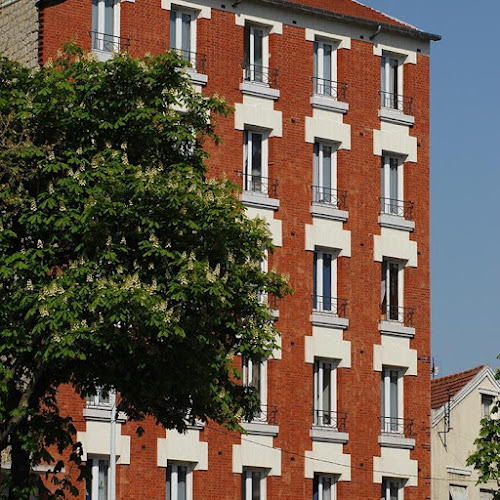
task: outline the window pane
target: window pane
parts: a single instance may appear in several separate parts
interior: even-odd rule
[[[332,46],[323,42],[323,78],[326,80],[331,80],[332,78],[331,70],[332,58]],[[327,85],[328,95],[330,88],[329,82],[325,82]]]
[[[262,135],[257,133],[252,133],[252,176],[262,177]]]
[[[108,500],[108,465],[109,465],[107,460],[99,460],[99,472],[98,495],[98,500]]]
[[[106,35],[105,42],[108,42],[108,47],[104,49],[109,51],[113,50],[113,46],[114,38],[113,40],[114,30],[114,17],[113,13],[114,7],[114,0],[105,0],[104,28],[104,32]]]
[[[258,471],[252,471],[252,500],[260,500],[261,498],[260,492],[261,478],[261,473]]]
[[[187,468],[184,466],[178,466],[178,474],[177,478],[178,482],[178,500],[186,500],[186,486]]]
[[[332,147],[323,145],[322,150],[323,148],[323,160],[322,171],[323,183],[322,187],[323,187],[325,191],[325,195],[332,194],[328,191],[333,187],[332,184]]]
[[[397,419],[399,418],[398,403],[398,381],[399,375],[397,371],[391,370],[390,373],[390,413],[392,420],[392,424],[391,431],[398,431],[398,423]]]
[[[190,42],[191,38],[191,14],[182,13],[182,43],[181,47],[183,51],[190,52],[191,50],[191,46]],[[190,54],[186,54],[187,57]]]
[[[324,476],[323,479],[323,496],[322,500],[332,500],[332,478],[328,476]]]
[[[171,10],[170,15],[170,48],[177,48],[176,39],[176,25],[177,13],[175,10]]]
[[[332,292],[332,255],[325,253],[323,255],[323,310],[331,310],[332,304],[331,296]]]
[[[90,478],[86,480],[86,500],[92,500],[92,475]],[[87,462],[87,466],[91,472],[92,474],[93,466],[93,460],[88,458]]]
[[[318,292],[317,285],[317,275],[318,257],[318,253],[314,252],[313,276],[313,306],[315,310],[317,307],[317,296]]]
[[[166,500],[172,500],[171,497],[171,486],[172,472],[172,468],[169,464],[169,466],[167,466],[166,477],[167,475],[166,484]]]
[[[257,66],[263,66],[263,39],[264,35],[263,30],[255,28],[253,29],[254,39],[254,59],[253,64]]]
[[[314,65],[313,74],[315,77],[319,77],[318,72],[318,50],[319,46],[318,42],[314,42]],[[315,91],[318,92],[318,90]]]
[[[330,386],[331,379],[332,365],[329,363],[322,363],[323,371],[323,379],[322,396],[323,422],[325,424],[330,424],[330,417],[329,413],[332,407],[331,394],[331,384]]]
[[[98,0],[93,0],[92,3],[92,31],[96,32],[99,31],[98,24]]]
[[[261,392],[261,364],[259,363],[252,363],[252,383],[251,385],[255,388],[260,400]]]
[[[390,160],[390,193],[389,198],[395,200],[399,200],[399,194],[398,171],[398,160],[392,157]]]
[[[390,319],[394,320],[398,320],[399,293],[399,265],[395,263],[389,263],[389,295],[390,315]]]

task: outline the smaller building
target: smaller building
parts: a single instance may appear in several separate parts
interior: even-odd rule
[[[492,500],[497,487],[496,481],[490,484],[476,485],[478,474],[473,468],[466,465],[467,458],[475,449],[474,441],[479,435],[481,419],[490,415],[494,400],[500,395],[500,384],[495,378],[493,370],[489,366],[483,365],[466,371],[439,378],[432,381],[431,403],[432,407],[431,461],[432,481],[432,500]]]

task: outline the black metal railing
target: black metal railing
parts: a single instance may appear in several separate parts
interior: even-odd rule
[[[271,68],[260,65],[251,64],[246,62],[241,64],[244,71],[244,81],[263,84],[268,86],[272,88],[278,88],[278,68]]]
[[[95,50],[108,53],[118,53],[121,51],[129,52],[128,51],[130,44],[130,39],[118,36],[96,31],[91,31],[89,32],[91,39],[92,45],[92,49]]]
[[[407,220],[413,220],[413,213],[414,205],[412,201],[407,201],[389,198],[381,197],[379,198],[381,205],[381,213],[401,217]]]
[[[413,114],[413,98],[389,92],[379,91],[379,93],[381,100],[381,107],[386,108],[398,110],[403,112],[404,114],[411,115]]]
[[[198,73],[205,74],[206,68],[205,69],[206,61],[206,55],[204,54],[184,50],[175,48],[171,48],[170,50],[175,52],[181,56],[184,59],[189,62],[191,68]]]
[[[408,327],[413,327],[414,308],[410,307],[404,307],[382,304],[381,305],[381,312],[383,320],[398,322]]]
[[[410,419],[397,418],[393,417],[380,416],[379,419],[381,428],[381,432],[385,434],[396,434],[401,435],[407,438],[413,437],[413,429],[414,421]]]
[[[239,177],[243,179],[243,190],[261,193],[273,198],[277,198],[277,192],[278,180],[273,178],[264,177],[260,175],[253,174],[242,171],[237,171]]]
[[[271,425],[277,425],[277,413],[278,407],[275,405],[261,405],[259,410],[257,410],[253,416],[244,420],[247,422],[250,423],[263,423]]]
[[[347,300],[345,299],[328,296],[312,295],[313,305],[313,309],[317,311],[330,313],[337,316],[341,318],[346,318]]]
[[[312,77],[313,87],[313,93],[316,94],[331,97],[339,101],[346,102],[347,87],[348,87],[347,83],[344,83],[322,78],[316,77]]]
[[[313,200],[315,203],[326,204],[334,208],[341,210],[346,210],[346,205],[347,191],[334,189],[321,186],[314,185],[312,186],[313,192]]]
[[[321,427],[327,427],[336,430],[340,432],[346,432],[347,426],[347,413],[345,412],[327,411],[323,410],[313,409],[313,425]]]

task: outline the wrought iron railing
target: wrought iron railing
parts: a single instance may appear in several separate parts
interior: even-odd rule
[[[317,311],[330,313],[337,316],[341,318],[346,318],[347,300],[345,299],[328,296],[312,295],[313,305],[313,309]]]
[[[315,426],[332,428],[340,432],[346,432],[347,426],[347,413],[343,412],[329,411],[313,409],[313,423]]]
[[[381,427],[381,432],[385,434],[397,434],[409,438],[413,437],[413,429],[414,421],[411,419],[398,418],[392,417],[380,416],[379,419]]]
[[[244,71],[244,81],[256,83],[260,83],[268,86],[272,88],[278,88],[278,69],[276,68],[264,67],[266,66],[252,64],[245,62],[241,64]]]
[[[410,307],[405,307],[381,304],[381,309],[382,319],[389,321],[399,322],[405,326],[409,327],[413,327],[414,308]]]
[[[379,91],[380,96],[381,100],[381,107],[384,108],[395,109],[403,112],[408,115],[413,115],[413,98],[389,92]]]
[[[189,62],[192,69],[198,73],[205,74],[206,55],[204,54],[184,50],[175,48],[171,48],[170,50],[175,52],[181,56],[184,59]]]
[[[244,420],[247,422],[252,423],[263,423],[271,425],[277,425],[277,411],[278,407],[275,405],[261,405],[259,410],[257,410],[253,416]]]
[[[334,208],[341,210],[346,210],[346,205],[347,191],[328,188],[322,186],[312,185],[313,193],[313,201],[316,203],[326,204]]]
[[[315,77],[312,77],[313,85],[313,93],[316,94],[323,95],[334,98],[334,99],[339,101],[346,102],[347,87],[347,83],[338,82],[332,80]]]
[[[242,171],[237,171],[239,177],[243,179],[243,190],[261,193],[273,198],[277,198],[277,192],[278,180],[273,178],[264,177],[260,175],[256,175]]]
[[[390,198],[380,197],[381,209],[381,213],[401,217],[407,220],[413,220],[413,213],[414,205],[412,201],[407,201],[395,199]]]
[[[91,37],[92,47],[93,50],[109,53],[118,53],[121,51],[129,52],[128,51],[130,44],[130,39],[118,36],[96,31],[90,31],[89,33]]]

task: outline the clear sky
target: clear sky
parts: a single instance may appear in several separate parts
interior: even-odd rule
[[[395,17],[426,31],[441,35],[444,39],[433,43],[431,57],[431,226],[432,330],[433,354],[441,376],[483,364],[498,367],[496,355],[500,354],[500,162],[496,149],[500,142],[500,45],[498,40],[500,0],[482,0],[475,2],[464,0],[360,0],[365,4]]]

